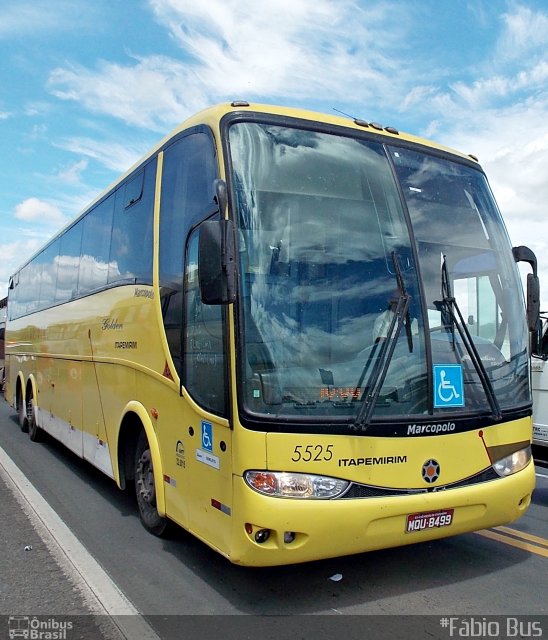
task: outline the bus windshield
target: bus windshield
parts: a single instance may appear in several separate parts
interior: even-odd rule
[[[502,222],[483,173],[468,163],[398,146],[388,147],[376,141],[269,123],[236,122],[229,129],[231,183],[239,240],[241,289],[238,319],[238,359],[241,407],[246,415],[261,417],[267,430],[272,421],[347,423],[354,426],[418,416],[493,414],[493,403],[502,411],[530,401],[527,356],[527,339],[522,296]]]

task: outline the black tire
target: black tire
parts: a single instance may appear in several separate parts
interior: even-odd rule
[[[28,421],[27,416],[26,404],[21,393],[20,397],[18,398],[18,402],[17,407],[19,424],[22,432],[27,433],[29,429]]]
[[[162,536],[167,532],[168,524],[168,519],[159,515],[156,506],[156,489],[154,481],[152,458],[146,434],[143,429],[139,436],[135,456],[134,468],[136,497],[141,521],[144,527],[151,533],[157,536]]]
[[[27,399],[26,404],[27,423],[29,436],[31,441],[36,442],[40,442],[42,439],[43,432],[41,428],[37,424],[36,420],[33,395],[31,390]]]

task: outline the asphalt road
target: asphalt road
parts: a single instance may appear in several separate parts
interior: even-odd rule
[[[454,637],[439,621],[445,616],[457,616],[457,624],[471,617],[481,621],[486,616],[500,616],[501,625],[508,616],[533,616],[528,621],[542,620],[544,638],[548,633],[548,469],[539,467],[533,505],[522,519],[503,530],[469,534],[434,542],[294,566],[255,569],[236,567],[182,530],[175,531],[169,539],[159,539],[147,533],[140,524],[132,495],[120,491],[113,482],[51,439],[34,444],[20,431],[12,409],[2,401],[0,405],[0,445],[126,596],[161,638],[181,637],[181,623],[186,630],[184,637],[209,637],[209,632],[224,631],[224,637],[250,637],[257,630],[236,615],[248,615],[248,622],[268,615],[269,631],[261,637],[284,637],[282,630],[292,629],[287,637],[305,637],[307,627],[315,626],[314,638],[340,637],[342,619],[346,619],[358,634],[363,614],[369,616],[367,629],[372,630],[373,622],[386,637],[410,637],[414,632],[442,638]],[[14,591],[10,598],[25,602],[25,576],[13,576]],[[68,607],[67,613],[75,613],[82,603],[78,601],[74,610],[69,607],[66,593],[58,593],[59,602],[49,604],[57,611]],[[27,541],[16,536],[20,515],[10,512],[11,538],[16,545]],[[31,581],[33,572],[45,571],[42,564],[52,560],[35,556],[35,566],[27,565]],[[393,616],[395,627],[387,634],[389,615]],[[0,493],[3,514],[8,515]],[[3,562],[3,571],[9,571],[9,563]],[[11,613],[1,607],[0,614]]]

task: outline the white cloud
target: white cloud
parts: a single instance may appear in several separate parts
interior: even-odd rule
[[[485,170],[504,217],[511,241],[515,245],[525,244],[535,251],[539,262],[543,306],[548,308],[548,263],[544,260],[548,247],[548,238],[545,232],[548,196],[548,136],[546,125],[548,121],[548,13],[531,9],[517,4],[511,4],[510,9],[502,16],[503,28],[493,48],[478,65],[482,75],[471,82],[460,80],[445,88],[430,86],[418,87],[407,95],[406,107],[418,110],[424,115],[429,113],[432,122],[425,129],[425,135],[435,135],[439,141],[467,153],[476,154]]]
[[[66,220],[61,211],[57,206],[34,197],[30,197],[19,204],[15,208],[15,217],[22,221],[32,223],[37,223],[44,226],[49,225],[59,225],[65,222]]]
[[[346,94],[350,85],[358,95],[368,95],[373,84],[386,89],[391,81],[386,75],[390,71],[396,72],[402,65],[390,59],[388,52],[401,45],[402,22],[390,21],[390,3],[383,3],[367,9],[349,0],[334,2],[327,0],[264,0],[253,3],[239,0],[208,0],[198,3],[191,0],[150,0],[150,4],[159,22],[165,25],[177,41],[199,67],[201,76],[221,94],[246,91],[252,96],[261,95],[308,97],[322,90]],[[383,29],[387,20],[391,29]],[[383,38],[377,37],[382,30]]]
[[[95,160],[107,168],[121,174],[126,171],[145,153],[148,148],[146,144],[138,145],[132,145],[83,137],[75,137],[57,141],[56,146],[81,156]]]
[[[19,0],[15,2],[3,2],[1,9],[0,32],[0,39],[8,39],[19,38],[24,35],[67,29],[74,29],[75,25],[85,23],[90,14],[88,4],[77,0],[56,0],[55,6],[53,10],[49,0]]]
[[[83,171],[85,171],[88,166],[88,162],[86,159],[82,159],[64,168],[58,172],[57,176],[63,183],[79,185],[81,181],[81,175]]]
[[[183,63],[161,56],[154,56],[147,58],[136,58],[137,62],[132,67],[103,61],[98,64],[97,71],[74,65],[52,70],[48,80],[48,86],[53,95],[65,100],[74,100],[80,102],[89,110],[119,118],[127,123],[154,130],[165,130],[166,122],[173,123],[180,121],[193,109],[198,106],[195,92],[190,88],[195,86],[198,82]]]
[[[512,59],[521,59],[525,54],[529,54],[533,51],[539,51],[548,44],[548,17],[546,13],[536,11],[523,5],[516,4],[512,6],[513,10],[503,14],[504,29],[499,40],[495,54],[496,58],[505,60]]]
[[[363,102],[373,96],[386,98],[398,92],[406,63],[390,56],[390,52],[401,49],[406,21],[393,21],[388,3],[381,3],[373,9],[363,9],[351,0],[341,0],[336,3],[326,0],[270,0],[252,4],[236,0],[151,0],[150,4],[158,21],[166,27],[181,48],[181,56],[177,59],[161,56],[133,56],[133,63],[123,65],[101,60],[94,69],[73,65],[58,67],[49,74],[48,90],[60,99],[77,101],[92,111],[113,116],[133,125],[164,131],[207,104],[234,98],[300,100],[314,98],[319,101],[334,95],[338,100]]]
[[[498,75],[478,80],[469,85],[463,82],[456,82],[451,87],[454,93],[467,107],[476,109],[487,106],[500,99],[507,100],[514,95],[520,94],[525,90],[530,93],[544,89],[548,82],[548,61],[542,60],[528,69],[522,69],[514,75]]]
[[[34,101],[30,102],[24,106],[24,114],[29,117],[42,116],[46,117],[51,114],[54,110],[54,106],[48,102],[42,101]]]
[[[38,250],[43,243],[43,239],[39,238],[23,238],[13,242],[0,244],[0,253],[2,256],[2,261],[0,261],[0,283],[4,283],[5,290],[0,289],[0,298],[4,297],[7,293],[7,285],[9,279],[18,268]]]
[[[471,110],[468,118],[460,114],[451,130],[445,128],[444,142],[466,153],[470,152],[477,156],[486,172],[504,218],[513,245],[526,244],[536,253],[541,277],[541,292],[542,306],[548,309],[548,262],[544,259],[548,252],[548,237],[545,231],[548,211],[548,135],[545,124],[548,120],[548,91],[534,98],[517,102],[510,107],[485,110],[480,114]]]
[[[150,3],[159,21],[165,24],[184,50],[190,54],[210,80],[224,93],[233,88],[240,89],[249,87],[252,91],[260,93],[277,93],[281,87],[294,88],[301,92],[311,85],[318,86],[328,81],[331,64],[327,64],[328,56],[334,59],[343,57],[345,45],[358,46],[357,33],[343,35],[340,30],[349,6],[347,2],[328,3],[324,0],[292,2],[285,0],[275,0],[271,2],[246,3],[236,0],[211,0],[200,3],[183,0],[154,0]],[[370,41],[360,21],[355,19],[356,31]],[[321,67],[317,66],[318,61],[324,63]]]

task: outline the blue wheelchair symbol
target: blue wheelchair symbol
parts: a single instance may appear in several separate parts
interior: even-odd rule
[[[211,452],[213,451],[213,443],[212,428],[212,424],[203,420],[201,423],[202,433],[202,449]]]
[[[434,408],[451,407],[461,407],[465,406],[464,397],[463,374],[461,365],[434,365],[433,369],[434,375]]]

